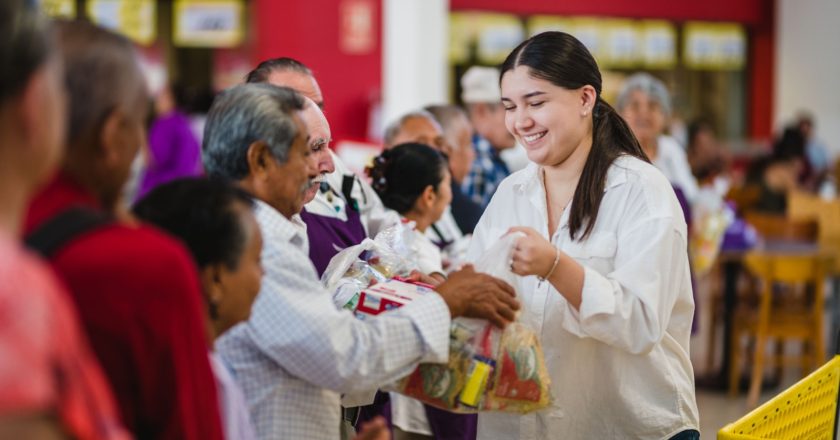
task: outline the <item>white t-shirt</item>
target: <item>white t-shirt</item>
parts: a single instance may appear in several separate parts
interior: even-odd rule
[[[699,429],[694,389],[694,375],[689,356],[689,341],[694,308],[687,250],[687,227],[677,198],[663,174],[651,165],[626,155],[617,159],[610,168],[598,217],[591,234],[584,241],[571,241],[567,222],[573,206],[565,211],[551,242],[584,267],[583,299],[578,311],[549,283],[539,283],[535,276],[519,277],[514,285],[523,304],[519,319],[540,335],[551,382],[553,402],[549,409],[526,415],[498,413],[478,415],[478,439],[630,438],[663,440],[687,429]],[[503,180],[476,228],[467,259],[474,262],[513,225],[531,227],[548,239],[546,198],[539,167],[533,164]]]

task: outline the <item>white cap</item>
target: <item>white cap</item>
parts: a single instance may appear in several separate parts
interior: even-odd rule
[[[500,78],[500,73],[498,69],[491,67],[473,66],[467,70],[461,78],[461,83],[462,91],[461,98],[464,103],[498,103],[501,99],[500,86],[499,82]]]

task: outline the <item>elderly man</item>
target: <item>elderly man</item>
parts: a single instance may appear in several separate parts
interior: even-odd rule
[[[151,227],[113,218],[133,160],[145,143],[145,117],[149,102],[146,87],[130,41],[84,21],[62,23],[57,27],[65,70],[63,81],[69,96],[69,120],[65,156],[58,175],[32,201],[25,227],[28,242],[46,256],[71,293],[95,352],[114,391],[124,424],[137,438],[214,440],[222,438],[216,389],[208,358],[208,329],[203,309],[199,278],[190,255],[179,243]],[[37,112],[55,109],[56,103],[39,106]]]
[[[462,190],[474,201],[484,207],[488,204],[499,184],[511,172],[501,156],[503,151],[511,149],[516,145],[515,140],[505,127],[504,114],[499,85],[499,72],[497,68],[474,66],[467,70],[461,79],[462,93],[461,97],[466,107],[470,120],[476,132],[473,141],[476,157],[471,170],[462,183]]]
[[[356,319],[351,312],[335,308],[330,293],[323,288],[302,246],[306,240],[289,219],[302,210],[307,192],[318,173],[308,145],[309,133],[301,117],[305,101],[293,90],[264,84],[244,84],[219,94],[208,116],[203,149],[204,167],[211,176],[234,180],[256,197],[256,215],[266,242],[262,254],[265,275],[249,321],[230,330],[217,344],[219,352],[235,372],[246,395],[259,438],[338,439],[341,416],[339,403],[340,393],[369,390],[407,375],[420,362],[445,362],[448,355],[448,332],[451,316],[485,317],[502,326],[511,319],[518,305],[509,286],[491,277],[475,273],[470,267],[453,275],[433,292],[395,311],[365,321]]]
[[[325,119],[315,125],[309,125],[312,137],[310,141],[317,165],[320,183],[311,189],[311,197],[306,199],[306,208],[300,214],[307,227],[309,242],[309,255],[319,275],[323,273],[331,259],[339,250],[359,243],[368,236],[373,237],[383,229],[399,222],[399,215],[384,206],[376,193],[365,180],[352,173],[328,147],[331,140],[329,126]],[[314,102],[320,107],[325,106],[321,90],[310,69],[298,61],[290,58],[274,58],[260,63],[247,77],[247,83],[265,83],[291,88]],[[315,113],[308,110],[304,113]]]
[[[47,20],[41,16],[33,3],[22,0],[4,0],[0,5],[0,63],[4,66],[0,74],[0,213],[0,345],[0,439],[59,439],[67,435],[80,439],[117,439],[126,437],[120,426],[109,388],[81,330],[73,305],[47,266],[24,250],[19,241],[28,199],[55,169],[60,160],[66,113],[66,97],[62,87],[61,62],[53,47],[53,41]]]

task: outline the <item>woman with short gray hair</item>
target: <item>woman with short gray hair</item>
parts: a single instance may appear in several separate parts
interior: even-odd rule
[[[663,133],[672,110],[670,95],[663,82],[647,73],[637,73],[626,79],[616,101],[616,109],[628,124],[652,163],[663,173],[674,186],[680,189],[689,202],[693,202],[698,192],[698,184],[691,172],[684,148],[672,137]]]

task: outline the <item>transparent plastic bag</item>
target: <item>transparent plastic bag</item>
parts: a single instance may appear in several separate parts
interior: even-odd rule
[[[374,283],[382,282],[395,277],[408,277],[417,267],[410,259],[413,242],[413,223],[400,223],[387,228],[378,234],[375,239],[365,239],[360,244],[346,248],[333,257],[321,277],[321,282],[333,295],[334,304],[340,308],[355,309],[361,291]]]
[[[693,268],[696,275],[701,276],[707,273],[712,267],[720,251],[725,232],[734,219],[734,214],[719,195],[713,188],[703,187],[699,192],[692,207],[693,215],[693,225],[689,242],[689,251]]]
[[[410,375],[389,388],[400,393],[434,406],[458,413],[474,413],[482,411],[499,411],[525,413],[534,411],[547,407],[551,402],[549,389],[550,381],[540,341],[535,332],[520,322],[515,322],[501,330],[486,321],[458,317],[452,323],[450,330],[450,353],[448,364],[422,364]],[[475,265],[476,270],[495,276],[514,286],[515,276],[509,269],[509,263],[514,245],[522,233],[506,235],[489,249]]]

